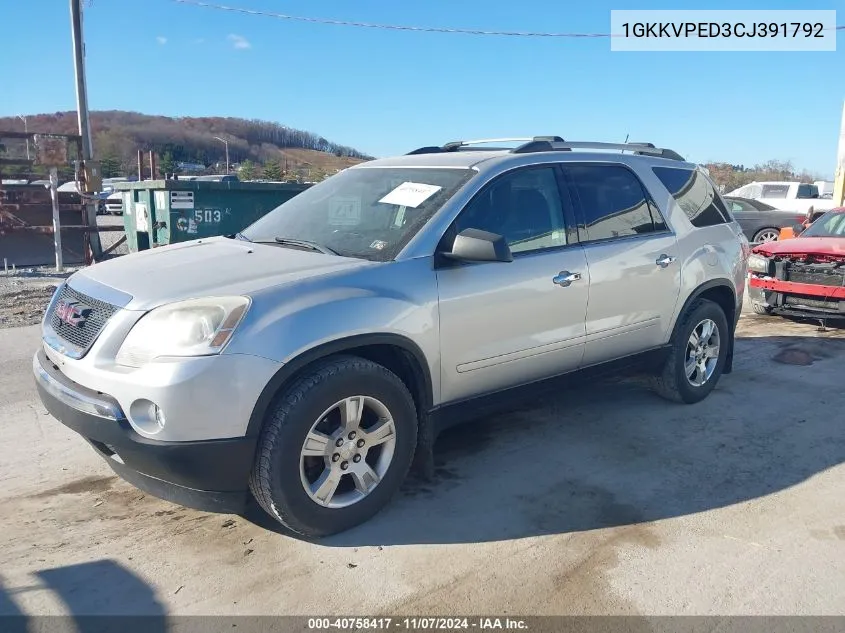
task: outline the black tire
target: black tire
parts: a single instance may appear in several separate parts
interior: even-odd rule
[[[693,404],[706,398],[715,387],[723,371],[727,357],[728,345],[733,343],[729,340],[729,330],[727,318],[719,304],[705,299],[698,299],[691,304],[684,315],[672,342],[672,348],[660,373],[652,378],[652,387],[656,393],[665,399],[680,403]],[[712,375],[702,386],[695,386],[688,380],[684,366],[687,344],[693,330],[705,319],[711,319],[717,327],[720,339],[719,355]]]
[[[768,306],[760,304],[754,303],[752,301],[752,309],[755,314],[762,315],[772,315],[772,308]]]
[[[259,505],[272,517],[289,529],[306,537],[321,537],[344,531],[368,520],[387,505],[406,477],[414,456],[417,436],[417,414],[413,399],[403,381],[383,366],[360,357],[340,356],[319,363],[297,379],[275,399],[268,412],[261,432],[254,466],[250,479],[250,488]],[[391,464],[378,484],[367,496],[350,506],[342,508],[327,508],[314,502],[304,490],[300,476],[300,452],[306,435],[322,413],[338,401],[356,395],[364,395],[376,398],[388,408],[395,424],[396,443]]]

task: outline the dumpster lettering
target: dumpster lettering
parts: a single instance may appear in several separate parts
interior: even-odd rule
[[[194,220],[198,223],[220,223],[222,214],[220,209],[196,209],[194,212]]]

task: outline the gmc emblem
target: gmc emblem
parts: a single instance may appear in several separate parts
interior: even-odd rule
[[[68,302],[64,300],[59,300],[56,305],[55,314],[61,322],[72,326],[79,327],[83,326],[91,310],[90,308],[81,304],[72,302]]]

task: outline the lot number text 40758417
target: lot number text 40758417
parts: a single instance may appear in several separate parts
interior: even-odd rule
[[[352,618],[309,618],[307,627],[311,630],[324,631],[338,629],[360,630],[365,629],[394,629],[410,631],[437,630],[445,631],[476,630],[527,630],[527,624],[524,620],[508,618],[490,617],[407,617],[401,618],[379,617],[366,618],[356,617]]]

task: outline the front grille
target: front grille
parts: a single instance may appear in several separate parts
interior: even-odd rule
[[[107,322],[120,308],[76,291],[66,284],[57,300],[53,305],[49,317],[49,322],[58,337],[69,343],[84,352],[91,346]],[[60,318],[57,308],[61,302],[73,306],[75,313],[81,314],[84,318],[77,324],[71,324]]]
[[[835,286],[845,286],[845,270],[840,266],[835,266],[821,264],[816,266],[810,265],[793,265],[786,270],[786,281],[816,285]]]

